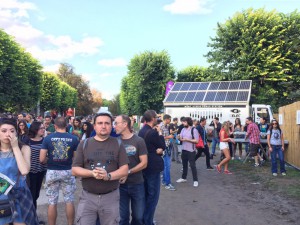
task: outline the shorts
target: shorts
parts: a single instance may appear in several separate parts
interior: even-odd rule
[[[59,194],[59,190],[61,189],[63,193],[64,202],[66,203],[70,203],[74,202],[74,195],[76,188],[76,182],[75,178],[72,174],[71,170],[47,170],[45,184],[46,194],[48,198],[48,204],[51,205],[56,205],[58,202]]]
[[[225,149],[229,149],[229,147],[228,142],[220,142],[220,145],[219,146],[221,151]]]
[[[250,143],[250,156],[252,156],[252,157],[257,155],[258,151],[259,147],[260,149],[260,144],[254,144]]]

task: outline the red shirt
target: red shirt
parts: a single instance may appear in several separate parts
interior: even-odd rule
[[[247,127],[247,135],[249,138],[250,145],[251,144],[260,144],[260,131],[258,127],[255,123],[251,122],[253,123],[250,123]]]
[[[220,142],[224,142],[221,136],[221,134],[224,130],[224,139],[230,138],[229,137],[229,136],[223,127],[220,131],[220,135],[219,133],[220,138]],[[229,141],[224,141],[227,142]]]

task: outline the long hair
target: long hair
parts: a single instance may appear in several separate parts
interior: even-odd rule
[[[234,129],[238,124],[241,128],[242,124],[241,126],[241,122],[240,118],[236,118],[235,120]]]
[[[13,126],[15,130],[17,136],[17,123],[15,119],[9,118],[3,118],[1,119],[0,120],[0,127],[5,124]],[[25,143],[23,143],[19,140],[18,139],[18,143],[20,150],[24,144]],[[26,123],[25,121],[25,126],[27,126]],[[1,143],[0,141],[0,145],[1,147]]]
[[[270,133],[270,137],[272,134],[273,126],[273,122],[276,122],[277,124],[277,129],[279,130],[280,134],[282,133],[279,123],[276,119],[273,119],[271,122],[270,126],[269,127]]]
[[[25,135],[28,135],[29,131],[28,127],[27,126],[27,122],[24,120],[20,120],[17,126],[17,131],[18,135],[22,135],[21,130],[19,126],[20,124],[24,124],[24,129]]]
[[[33,122],[32,123],[29,129],[28,137],[31,138],[35,138],[35,137],[37,134],[42,124],[43,123],[35,121]]]
[[[229,126],[228,122],[227,121],[223,122],[222,127],[223,129],[224,127],[224,131],[228,134],[226,135],[230,135]]]
[[[84,122],[81,129],[82,130],[82,134],[85,133],[86,133],[86,138],[89,138],[93,130],[93,127],[91,123],[89,122]],[[86,131],[85,129],[84,131],[83,127],[86,123],[87,127]]]

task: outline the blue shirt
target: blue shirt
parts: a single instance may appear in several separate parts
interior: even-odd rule
[[[48,150],[48,157],[47,166],[49,170],[70,170],[72,165],[72,160],[74,153],[76,150],[79,142],[77,137],[71,134],[67,133],[68,132],[64,133],[55,132],[47,136],[44,140],[42,144],[42,149],[44,149]]]

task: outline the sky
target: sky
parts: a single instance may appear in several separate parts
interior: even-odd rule
[[[60,63],[67,63],[75,67],[75,73],[80,74],[88,81],[91,88],[96,89],[102,93],[103,98],[111,99],[120,92],[121,79],[127,74],[127,66],[133,57],[145,51],[159,51],[166,50],[170,56],[172,65],[178,70],[194,65],[207,67],[209,65],[204,56],[209,50],[207,46],[211,37],[215,37],[217,23],[223,23],[237,12],[250,8],[264,8],[269,11],[274,9],[279,12],[289,13],[299,8],[300,4],[298,0],[53,0],[49,1],[41,0],[0,0],[0,28],[14,37],[18,43],[39,60],[45,71],[57,71]]]

